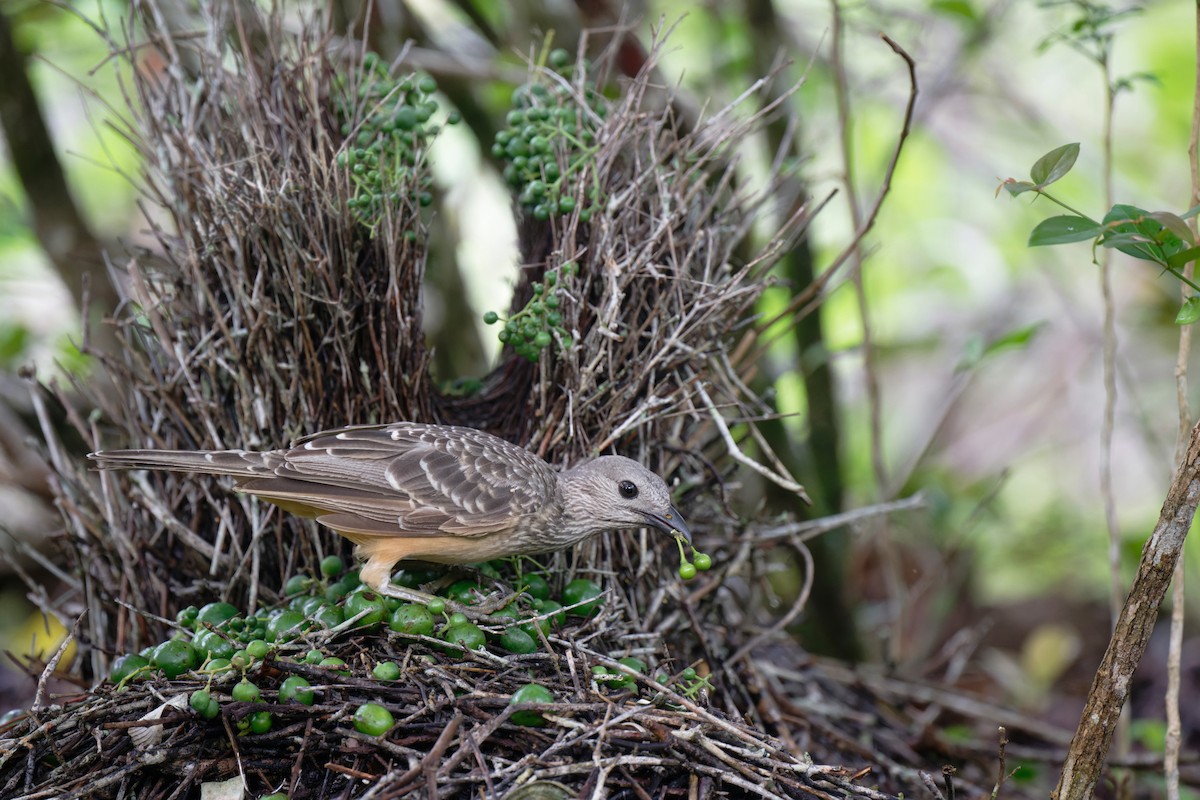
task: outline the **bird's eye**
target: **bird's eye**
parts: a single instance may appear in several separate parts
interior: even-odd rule
[[[622,497],[629,499],[637,497],[638,493],[638,488],[632,481],[626,480],[618,482],[618,488]]]

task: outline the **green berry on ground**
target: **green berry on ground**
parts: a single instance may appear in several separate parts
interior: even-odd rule
[[[234,700],[240,702],[257,702],[261,696],[261,692],[258,686],[244,677],[240,682],[235,685],[231,691],[231,695]]]
[[[543,576],[537,573],[527,573],[522,578],[524,589],[531,597],[544,600],[549,598],[550,594],[550,588],[547,582]]]
[[[602,602],[601,598],[602,588],[596,583],[588,579],[577,579],[570,582],[564,589],[561,598],[563,605],[570,606],[581,602],[585,603],[577,608],[571,609],[569,613],[581,616],[589,616],[595,613]]]
[[[331,656],[322,659],[318,664],[319,667],[325,668],[335,672],[340,675],[346,676],[350,675],[350,671],[344,668],[348,666],[343,659]]]
[[[230,640],[215,631],[201,631],[192,638],[192,645],[202,658],[227,658],[233,655],[236,648]]]
[[[452,645],[457,645],[466,650],[474,650],[483,648],[486,643],[486,637],[480,628],[472,623],[467,622],[462,624],[450,626],[443,635],[443,639]]]
[[[431,614],[436,616],[442,614],[445,610],[445,601],[441,598],[435,598],[429,602],[426,607]]]
[[[354,712],[354,725],[356,730],[367,735],[378,736],[385,734],[394,724],[394,718],[390,711],[381,705],[374,703],[365,703]]]
[[[249,718],[249,729],[252,734],[263,734],[269,732],[272,726],[272,718],[270,712],[266,711],[259,711],[251,714]]]
[[[320,563],[320,570],[322,575],[327,578],[336,578],[344,572],[345,568],[345,564],[342,558],[336,555],[332,555],[323,559]]]
[[[433,615],[428,608],[417,604],[403,604],[393,612],[389,620],[389,628],[394,631],[411,635],[432,635],[434,628],[434,622]]]
[[[464,604],[475,604],[479,602],[483,593],[479,584],[473,581],[464,579],[456,582],[449,587],[445,593],[446,597],[457,602]]]
[[[300,704],[311,706],[314,701],[314,693],[309,689],[310,683],[303,677],[296,675],[290,675],[281,683],[278,693],[279,702],[284,703],[294,700]]]
[[[317,664],[325,657],[322,651],[318,649],[310,649],[304,656],[304,662],[310,664]]]
[[[537,651],[537,641],[527,632],[518,627],[511,627],[502,634],[499,644],[506,650],[515,654],[529,654]]]
[[[171,640],[161,644],[154,649],[151,662],[171,680],[195,668],[199,661],[197,653],[191,643],[179,640]]]
[[[349,595],[346,600],[345,607],[345,614],[348,619],[361,614],[365,614],[354,624],[359,628],[369,629],[378,625],[385,617],[387,612],[386,605],[382,596],[368,589],[360,588]]]
[[[542,685],[535,683],[528,683],[519,688],[511,697],[509,703],[511,705],[526,703],[554,703],[554,695]],[[532,727],[540,727],[546,725],[546,719],[538,712],[531,710],[514,711],[510,718],[515,724]]]
[[[197,614],[196,623],[202,627],[206,624],[219,627],[227,621],[237,616],[239,612],[237,608],[229,603],[220,601],[207,604],[199,609]]]
[[[213,701],[210,693],[207,690],[201,689],[193,692],[189,699],[189,704],[193,710],[199,713],[203,713]]]
[[[270,642],[286,642],[296,638],[309,627],[310,622],[301,611],[290,609],[277,612],[271,619],[266,628],[266,640]]]
[[[127,654],[117,658],[113,663],[110,669],[109,679],[114,683],[120,683],[136,673],[145,669],[151,665],[149,659],[139,654]]]
[[[246,653],[252,658],[258,660],[264,658],[267,654],[269,650],[269,645],[263,639],[255,639],[248,642],[246,646]]]
[[[399,679],[401,672],[399,665],[392,661],[385,661],[376,664],[372,671],[372,675],[379,680],[393,681]]]

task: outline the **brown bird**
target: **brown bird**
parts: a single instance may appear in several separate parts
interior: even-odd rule
[[[234,476],[236,490],[256,496],[302,517],[314,519],[357,544],[356,553],[367,562],[360,573],[363,582],[386,594],[410,596],[389,584],[396,562],[408,559],[454,564],[476,563],[507,556],[534,554],[567,548],[596,533],[648,525],[692,540],[663,480],[635,461],[619,456],[602,456],[560,473],[530,451],[490,434],[469,428],[401,422],[382,426],[356,426],[322,432],[297,440],[290,449],[259,452],[239,450],[207,451],[129,450],[104,451],[88,454],[100,469],[151,469]]]

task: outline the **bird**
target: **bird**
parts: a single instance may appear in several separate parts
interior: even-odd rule
[[[636,461],[619,455],[603,455],[560,472],[530,450],[478,429],[446,425],[398,422],[389,424],[351,426],[318,432],[294,441],[289,448],[261,451],[239,450],[107,450],[87,454],[98,469],[159,470],[233,477],[235,490],[257,497],[300,517],[313,519],[354,543],[362,564],[360,580],[382,594],[413,599],[413,594],[390,584],[397,562],[411,560],[460,565],[561,550],[602,532],[650,526],[691,543],[692,537],[663,479]]]

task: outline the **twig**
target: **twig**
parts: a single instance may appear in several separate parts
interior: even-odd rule
[[[1132,676],[1145,651],[1148,640],[1200,500],[1200,427],[1199,423],[1191,432],[1187,453],[1167,494],[1155,529],[1144,547],[1137,573],[1100,666],[1097,671],[1053,796],[1057,800],[1085,800],[1092,796],[1132,681]]]
[[[991,794],[992,800],[997,800],[1001,789],[1008,777],[1006,763],[1006,749],[1008,742],[1007,729],[1003,726],[998,726],[998,733],[999,737],[998,744],[998,756],[997,779]]]
[[[779,474],[745,455],[735,441],[722,415],[712,402],[702,383],[696,382],[696,390],[716,425],[731,457],[786,490],[794,493],[800,497],[806,502],[811,503],[805,491],[804,487],[789,477]]]

